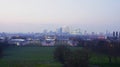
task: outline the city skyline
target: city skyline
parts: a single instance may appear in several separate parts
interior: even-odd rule
[[[120,31],[120,0],[98,0],[100,1],[92,0],[1,0],[0,3],[0,32],[41,32],[45,29],[51,30],[55,31],[56,29],[61,27],[68,26],[74,28],[80,28],[82,32],[83,31],[87,30],[89,32],[106,32],[106,30],[110,32],[116,31]]]

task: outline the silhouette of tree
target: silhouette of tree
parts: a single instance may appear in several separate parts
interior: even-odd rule
[[[119,43],[116,42],[118,41],[113,42],[105,40],[97,40],[97,43],[96,44],[92,46],[92,50],[97,53],[102,54],[108,55],[107,56],[109,60],[109,63],[112,63],[112,58],[114,57],[117,61],[117,56],[120,56],[119,52],[120,50]],[[95,42],[94,41],[94,43],[95,43]]]
[[[6,42],[0,42],[0,59],[3,55],[3,50],[9,46],[10,45]]]
[[[69,57],[67,59],[65,63],[64,67],[88,67],[89,61],[89,57],[90,59],[88,52],[89,51],[83,50],[76,50],[74,51],[73,51]]]
[[[70,48],[66,45],[57,45],[54,52],[54,59],[58,61],[63,64],[64,64],[66,60],[71,53],[71,52]]]

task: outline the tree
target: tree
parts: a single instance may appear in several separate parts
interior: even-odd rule
[[[89,57],[90,59],[88,52],[89,51],[83,50],[79,50],[81,49],[77,50],[76,50],[72,52],[72,53],[66,61],[64,67],[88,67],[89,61]]]
[[[3,50],[9,46],[10,45],[6,42],[0,42],[0,59],[3,55]]]
[[[54,52],[54,59],[58,61],[63,64],[64,64],[66,60],[71,53],[71,52],[70,48],[66,45],[57,45]]]
[[[110,42],[109,48],[110,46],[109,50],[109,54],[113,57],[117,64],[117,57],[120,57],[120,52],[119,54],[120,50],[120,41],[116,41],[118,40]]]
[[[0,57],[1,59],[2,55],[3,50],[1,46],[0,47]]]
[[[96,45],[93,46],[92,50],[97,53],[106,55],[108,57],[109,63],[112,63],[112,57],[116,57],[116,55],[118,52],[119,51],[114,51],[118,48],[114,47],[118,44],[114,44],[114,45],[109,42],[110,41],[102,40],[98,40]],[[117,53],[116,54],[116,52],[117,52]]]

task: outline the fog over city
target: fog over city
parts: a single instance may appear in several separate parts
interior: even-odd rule
[[[120,28],[119,24],[110,24],[98,25],[94,25],[88,24],[90,25],[86,24],[58,24],[60,23],[56,24],[58,23],[52,24],[48,24],[34,23],[15,23],[13,24],[9,23],[11,24],[6,23],[2,23],[1,25],[0,23],[0,32],[17,33],[15,32],[19,33],[18,32],[28,33],[29,32],[42,32],[46,29],[49,31],[57,31],[55,30],[61,27],[69,27],[71,30],[74,29],[80,28],[81,32],[88,31],[86,32],[92,33],[90,32],[95,32],[100,33],[98,32],[103,32],[103,33],[107,31],[111,32],[115,31],[120,30]]]

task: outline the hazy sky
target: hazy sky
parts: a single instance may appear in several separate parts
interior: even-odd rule
[[[81,28],[82,31],[86,30],[90,32],[94,31],[97,32],[105,32],[107,29],[108,31],[119,30],[120,32],[120,0],[0,0],[0,32],[39,32],[45,29],[55,30],[55,28],[58,28],[62,26],[69,26],[75,28]]]

